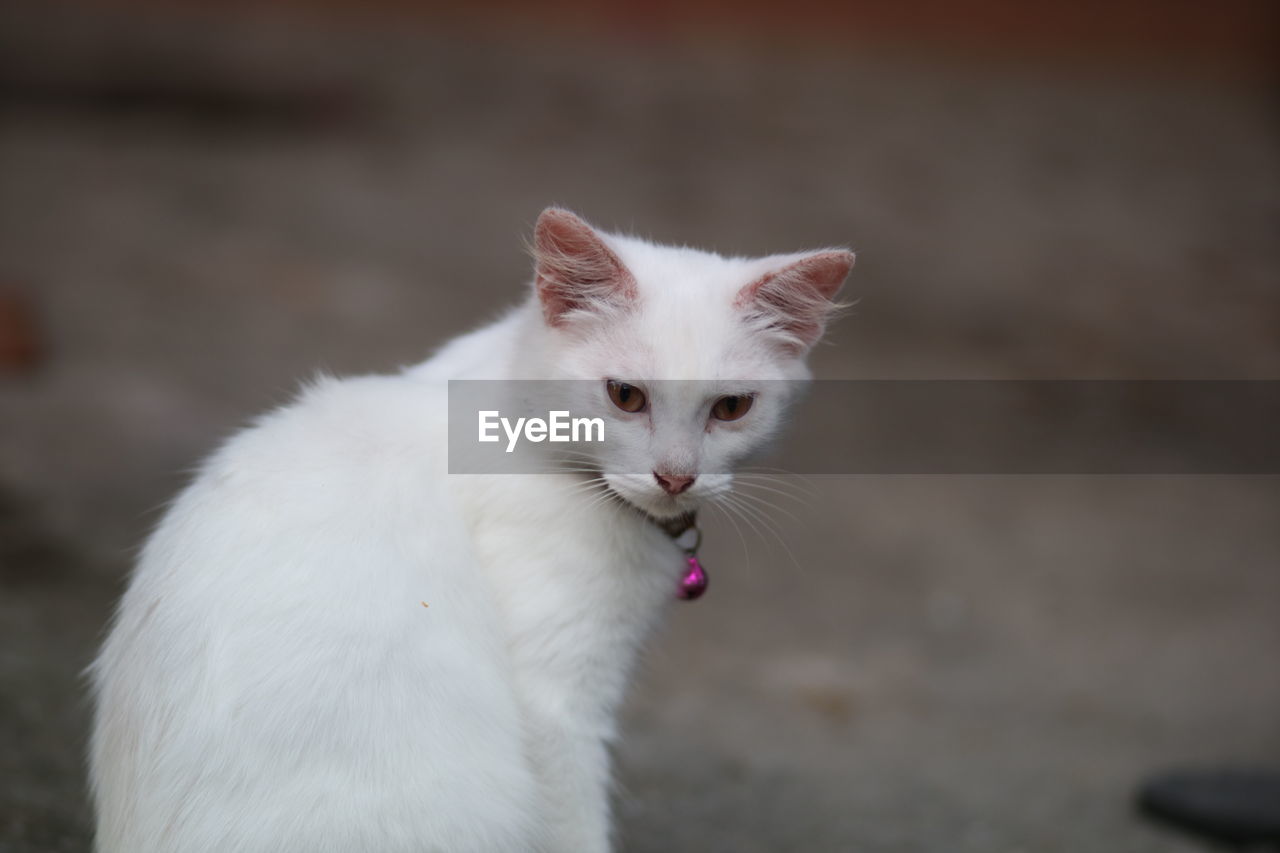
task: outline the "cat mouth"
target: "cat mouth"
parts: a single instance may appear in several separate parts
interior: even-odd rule
[[[597,481],[600,485],[600,494],[605,495],[604,500],[623,505],[649,518],[663,520],[671,519],[687,514],[695,508],[698,500],[685,495],[651,494],[629,494],[632,490],[620,485],[611,477],[602,472],[585,475],[588,481]]]
[[[679,517],[688,513],[695,507],[697,500],[683,496],[660,495],[646,496],[640,499],[632,499],[609,486],[609,490],[620,500],[637,511],[653,519],[666,520]]]

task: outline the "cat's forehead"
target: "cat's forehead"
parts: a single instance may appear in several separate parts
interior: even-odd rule
[[[639,299],[636,307],[605,339],[615,363],[624,364],[632,377],[656,379],[694,379],[757,375],[767,371],[770,360],[760,346],[753,346],[749,331],[742,321],[742,308],[734,303],[739,292],[761,274],[758,261],[730,258],[699,249],[657,245],[633,238],[609,235],[609,244],[635,279]]]
[[[672,291],[700,290],[735,291],[748,283],[759,262],[737,258],[725,257],[714,252],[692,248],[660,245],[633,238],[609,235],[610,245],[634,277],[640,290],[664,295]]]
[[[773,375],[778,357],[753,335],[732,302],[732,295],[715,288],[700,287],[697,282],[687,282],[675,292],[642,294],[638,309],[628,313],[600,340],[613,362],[625,366],[625,374],[637,378],[682,380],[755,377],[766,378]]]
[[[745,321],[745,310],[739,298],[743,291],[773,269],[779,257],[753,258],[728,257],[700,249],[659,245],[635,238],[601,234],[633,279],[637,297],[632,310],[617,316],[610,326],[593,337],[588,360],[599,366],[610,365],[611,374],[638,379],[689,380],[705,379],[788,378],[799,370],[797,359],[769,345]]]

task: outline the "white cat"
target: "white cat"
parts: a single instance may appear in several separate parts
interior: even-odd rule
[[[385,853],[437,851],[608,851],[610,846],[608,743],[615,737],[615,716],[639,648],[675,596],[686,561],[659,521],[681,517],[732,487],[728,464],[775,429],[787,401],[766,380],[805,380],[804,356],[819,336],[854,257],[844,249],[742,260],[598,232],[565,210],[544,211],[534,234],[535,288],[526,302],[492,325],[454,340],[428,361],[398,375],[320,381],[212,454],[147,543],[100,655],[90,671],[96,702],[90,761],[100,853]],[[449,475],[446,379],[586,379],[609,415],[610,441],[578,470],[540,475]],[[648,379],[683,379],[678,392]]]

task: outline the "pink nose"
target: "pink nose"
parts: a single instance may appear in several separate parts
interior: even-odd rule
[[[654,471],[654,476],[659,485],[670,495],[678,495],[690,488],[696,479],[696,476],[680,476],[668,474],[664,474]]]

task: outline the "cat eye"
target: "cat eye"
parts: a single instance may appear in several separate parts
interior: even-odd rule
[[[647,400],[644,392],[635,386],[626,383],[613,380],[607,380],[607,388],[611,401],[620,409],[629,413],[639,412],[645,408]]]
[[[714,404],[711,411],[712,416],[718,420],[725,421],[733,421],[741,418],[750,410],[754,401],[754,395],[730,395],[718,399]]]

